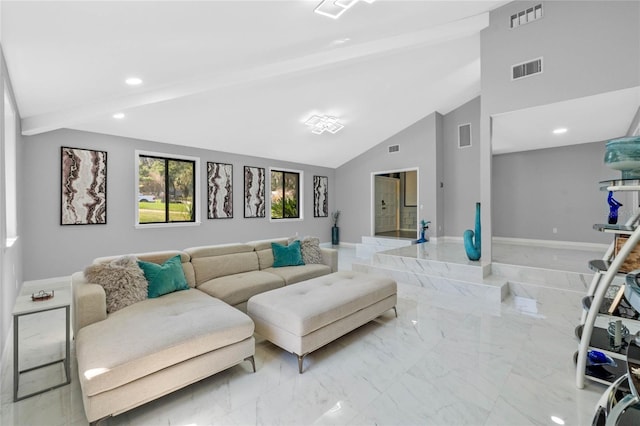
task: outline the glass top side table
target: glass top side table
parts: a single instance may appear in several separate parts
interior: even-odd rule
[[[24,295],[18,296],[12,312],[13,318],[14,348],[13,346],[14,358],[13,402],[16,402],[57,388],[71,383],[70,368],[70,313],[71,295],[69,289],[56,289],[53,298],[41,301],[33,301],[30,295]],[[56,309],[65,309],[65,358],[21,370],[19,366],[19,318],[23,316],[54,310]],[[32,371],[58,363],[63,363],[66,379],[66,381],[26,395],[18,396],[20,374]]]

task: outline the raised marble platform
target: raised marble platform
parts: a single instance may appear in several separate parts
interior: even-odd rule
[[[499,305],[508,294],[508,284],[506,280],[489,276],[488,271],[488,264],[478,261],[469,261],[460,243],[452,242],[428,242],[405,246],[374,253],[368,262],[355,262],[351,265],[353,270],[380,274],[391,277],[398,281],[412,284],[446,293],[452,293]]]
[[[499,304],[509,295],[534,299],[542,288],[584,295],[594,275],[588,268],[588,260],[600,258],[605,250],[598,247],[581,249],[574,247],[569,248],[493,241],[493,263],[469,261],[465,254],[462,241],[446,241],[430,242],[395,248],[373,253],[367,261],[354,261],[352,268],[359,271],[383,274],[397,280],[446,293],[453,293]]]

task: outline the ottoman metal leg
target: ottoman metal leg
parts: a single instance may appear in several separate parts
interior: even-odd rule
[[[251,363],[253,370],[254,374],[256,371],[256,369],[254,356],[250,356],[250,357],[245,358],[245,361],[249,361]]]
[[[299,374],[302,374],[303,372],[303,364],[304,356],[306,355],[298,355],[298,362],[299,370]]]
[[[398,318],[398,314],[397,309],[394,305],[393,309],[395,313],[395,317]]]

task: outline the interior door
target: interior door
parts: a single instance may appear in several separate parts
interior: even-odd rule
[[[392,178],[381,176],[375,176],[375,198],[374,203],[375,215],[375,233],[394,231],[398,230],[398,222],[399,214],[398,210],[399,204],[399,179]]]

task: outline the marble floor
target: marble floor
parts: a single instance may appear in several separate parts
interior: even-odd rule
[[[572,357],[577,347],[573,332],[580,315],[580,293],[542,290],[533,304],[538,306],[535,316],[515,298],[508,298],[497,312],[473,301],[431,292],[427,289],[399,282],[398,319],[391,311],[306,357],[304,374],[298,374],[296,357],[261,339],[257,339],[256,354],[257,373],[252,373],[247,362],[131,411],[104,421],[103,425],[313,425],[583,425],[590,424],[595,405],[605,387],[589,383],[585,389],[576,390]],[[9,343],[2,358],[0,398],[0,425],[86,425],[75,364],[72,360],[72,384],[16,403],[12,403],[12,349]],[[53,311],[41,316],[32,316],[22,322],[20,333],[22,337],[20,362],[25,366],[60,357],[63,351],[63,311]],[[62,379],[62,370],[59,365],[25,375],[21,382],[21,392]],[[355,258],[355,249],[340,247],[340,269],[348,269]]]

